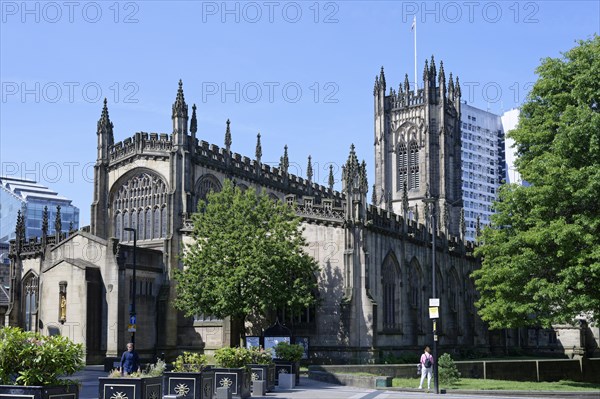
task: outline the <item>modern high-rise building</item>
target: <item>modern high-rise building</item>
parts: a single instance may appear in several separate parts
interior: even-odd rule
[[[462,179],[464,214],[466,229],[466,239],[474,242],[477,232],[477,226],[478,222],[481,228],[490,223],[490,217],[493,212],[492,206],[497,197],[499,186],[506,181],[506,170],[504,132],[501,117],[490,112],[469,105],[465,103],[461,104],[462,166]]]
[[[515,141],[510,138],[506,138],[505,145],[507,176],[507,183],[511,183],[524,184],[524,183],[520,174],[515,167],[516,155],[516,150],[514,147]],[[508,111],[504,112],[501,118],[503,127],[506,134],[515,129],[517,125],[520,113],[520,110],[515,108]]]
[[[0,242],[6,243],[15,238],[15,228],[19,210],[24,217],[26,237],[42,237],[42,222],[44,207],[48,208],[49,233],[54,232],[57,209],[60,205],[61,225],[61,232],[67,232],[71,228],[75,230],[79,228],[79,208],[73,205],[71,200],[44,186],[32,180],[13,177],[0,177]]]

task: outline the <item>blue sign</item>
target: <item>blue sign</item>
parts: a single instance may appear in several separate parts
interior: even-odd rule
[[[129,324],[134,325],[136,324],[136,315],[131,315],[130,318]]]

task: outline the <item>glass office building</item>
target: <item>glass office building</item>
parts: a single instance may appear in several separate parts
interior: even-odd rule
[[[461,104],[462,166],[463,203],[465,216],[466,230],[466,239],[473,242],[476,237],[477,221],[478,217],[481,228],[490,223],[490,217],[493,212],[492,205],[497,198],[498,188],[506,181],[505,140],[501,117],[490,112],[463,103]]]
[[[19,209],[25,218],[26,237],[41,237],[43,210],[47,206],[49,215],[48,234],[54,234],[57,206],[60,206],[61,220],[61,231],[67,232],[71,224],[74,230],[79,229],[79,209],[73,205],[71,200],[32,180],[9,177],[0,177],[0,242],[6,243],[15,238],[15,228]]]

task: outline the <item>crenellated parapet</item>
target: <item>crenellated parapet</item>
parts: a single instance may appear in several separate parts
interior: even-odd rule
[[[377,233],[399,237],[399,238],[426,246],[431,244],[432,238],[429,228],[427,226],[412,220],[405,221],[403,217],[392,212],[372,205],[367,208],[367,221],[366,226]],[[455,236],[447,236],[445,233],[438,231],[436,238],[436,246],[438,250],[443,249],[453,255],[473,257],[476,246],[473,242],[467,241],[466,242]]]
[[[138,132],[132,137],[130,137],[109,147],[108,152],[110,163],[114,163],[135,154],[142,154],[150,156],[167,156],[174,146],[168,134],[162,133],[154,133]]]
[[[310,194],[312,196],[318,198],[331,198],[337,203],[341,204],[343,198],[342,193],[329,188],[293,174],[285,173],[281,168],[273,167],[256,160],[251,159],[238,153],[230,152],[226,149],[204,141],[199,141],[196,148],[196,158],[195,162],[207,166],[212,169],[218,170],[233,176],[287,193],[294,194],[300,197]]]

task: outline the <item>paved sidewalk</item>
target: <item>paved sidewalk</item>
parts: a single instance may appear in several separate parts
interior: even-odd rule
[[[529,397],[555,399],[561,398],[586,399],[600,399],[600,393],[591,393],[571,394],[555,392],[544,393],[534,392],[495,392],[491,393],[473,392],[462,392],[440,395],[417,390],[397,390],[392,388],[387,390],[375,390],[330,384],[301,377],[301,384],[291,390],[281,390],[277,388],[274,392],[269,393],[265,396],[255,398],[276,399],[403,399],[432,398],[438,396],[442,399],[470,399],[475,398],[508,399]],[[98,377],[108,376],[101,366],[87,366],[83,371],[74,375],[72,379],[80,380],[82,384],[80,399],[98,399]]]

